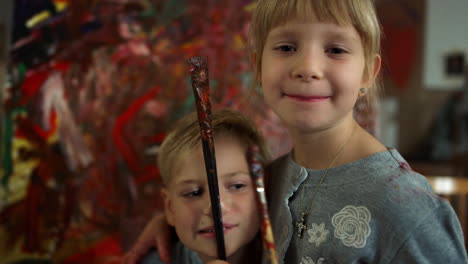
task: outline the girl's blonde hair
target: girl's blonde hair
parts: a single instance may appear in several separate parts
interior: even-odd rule
[[[375,62],[375,56],[380,54],[381,48],[381,28],[375,11],[374,0],[259,0],[255,9],[250,26],[249,37],[249,54],[252,62],[255,55],[256,57],[256,64],[254,69],[256,73],[257,81],[260,79],[261,71],[262,54],[268,34],[275,27],[286,24],[289,20],[296,19],[307,21],[313,19],[320,21],[332,22],[338,25],[353,25],[360,36],[363,46],[365,59],[364,78],[369,78],[372,76]],[[380,86],[377,80],[366,94],[367,104],[372,105],[379,95]]]
[[[197,146],[201,145],[201,140],[199,123],[196,111],[189,114],[177,121],[167,135],[159,149],[157,161],[159,168],[161,177],[165,185],[169,184],[172,178],[176,168],[180,165],[180,161],[192,152]],[[248,148],[254,145],[258,145],[260,152],[260,161],[265,167],[270,160],[270,155],[263,138],[253,122],[239,112],[227,109],[216,111],[212,113],[212,130],[215,141],[217,135],[228,135],[233,136]]]

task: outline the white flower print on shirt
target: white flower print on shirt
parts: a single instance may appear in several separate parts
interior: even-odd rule
[[[335,228],[334,236],[342,241],[344,245],[349,247],[362,248],[366,245],[367,239],[371,233],[371,229],[369,223],[371,219],[371,213],[366,207],[362,206],[352,206],[348,205],[339,212],[335,214],[332,218],[332,223]]]
[[[319,225],[312,223],[312,228],[307,230],[307,232],[310,236],[308,242],[312,244],[315,243],[316,246],[319,247],[321,243],[325,242],[327,238],[327,236],[329,232],[328,230],[325,230],[325,225],[326,224],[322,223]]]
[[[324,258],[320,258],[316,261],[318,262],[314,262],[311,258],[307,256],[308,257],[303,257],[301,260],[300,264],[324,264],[325,259]]]

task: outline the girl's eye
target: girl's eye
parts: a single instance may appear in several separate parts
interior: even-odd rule
[[[339,47],[332,47],[334,48],[330,48],[326,50],[327,53],[336,54],[343,54],[348,52],[344,49]]]
[[[276,50],[284,52],[289,52],[296,51],[296,48],[292,45],[281,45],[279,46],[278,46],[274,49]]]
[[[194,189],[190,191],[186,192],[183,192],[182,195],[183,197],[188,198],[193,198],[200,197],[203,193],[203,189],[199,188],[201,189]]]

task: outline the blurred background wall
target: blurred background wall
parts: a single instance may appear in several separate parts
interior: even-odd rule
[[[402,0],[398,1],[378,0],[378,12],[384,29],[383,48],[383,75],[385,91],[382,107],[381,130],[383,134],[392,132],[389,136],[393,143],[415,167],[425,174],[468,175],[468,170],[461,160],[466,157],[467,148],[467,116],[468,92],[466,72],[466,57],[468,53],[468,35],[465,28],[468,24],[468,19],[458,13],[468,8],[468,2],[459,0],[452,0],[444,2],[429,0]]]

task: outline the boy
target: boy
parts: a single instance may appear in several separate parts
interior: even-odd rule
[[[169,224],[174,227],[180,241],[172,249],[172,263],[204,263],[217,258],[216,243],[208,187],[201,144],[198,119],[195,112],[178,121],[174,127],[169,133],[161,146],[158,157],[158,162],[164,187],[161,191],[166,218]],[[226,254],[230,263],[240,263],[250,258],[249,262],[258,263],[260,259],[252,259],[252,255],[261,258],[259,253],[261,245],[254,240],[258,232],[260,224],[260,217],[246,155],[249,147],[255,145],[259,146],[263,165],[268,161],[268,155],[263,139],[253,123],[239,113],[229,110],[223,110],[213,113],[212,126],[215,146],[220,197],[226,249]],[[143,259],[143,263],[163,263],[155,251]]]

